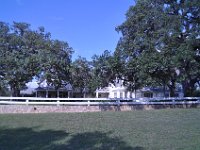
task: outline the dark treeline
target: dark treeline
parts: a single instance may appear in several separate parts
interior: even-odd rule
[[[147,86],[158,86],[163,87],[164,91],[168,87],[171,96],[174,96],[177,85],[181,85],[185,96],[195,96],[196,89],[200,86],[200,0],[137,0],[134,6],[130,7],[126,14],[126,21],[116,28],[117,31],[123,33],[113,54],[106,49],[101,55],[94,55],[90,62],[83,57],[79,57],[72,62],[71,57],[73,53],[73,49],[69,46],[67,42],[52,39],[50,33],[45,31],[44,27],[40,27],[36,30],[32,30],[29,24],[15,22],[11,25],[0,21],[0,87],[1,95],[5,93],[7,88],[10,88],[13,96],[18,96],[21,89],[25,88],[25,84],[35,78],[41,81],[46,79],[48,84],[58,88],[70,82],[73,87],[77,87],[82,89],[86,88],[93,93],[97,88],[107,86],[108,82],[113,82],[116,78],[124,80],[124,83],[132,90]]]

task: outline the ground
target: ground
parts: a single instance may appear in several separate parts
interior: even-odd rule
[[[150,149],[155,150],[165,149],[170,150],[180,149],[193,150],[200,148],[200,109],[164,109],[160,110],[139,111],[121,112],[109,112],[75,113],[70,113],[32,114],[0,114],[0,150],[93,150],[97,149],[104,150],[113,150],[118,149],[129,150],[146,150]]]

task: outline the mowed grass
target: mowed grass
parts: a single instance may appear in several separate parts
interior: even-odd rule
[[[146,150],[150,149],[155,150],[165,149],[170,150],[180,149],[193,150],[200,150],[200,109],[163,109],[161,110],[140,111],[122,112],[74,113],[69,113],[29,114],[0,114],[0,150],[93,150],[97,149],[104,150],[113,150],[117,149],[124,150]]]

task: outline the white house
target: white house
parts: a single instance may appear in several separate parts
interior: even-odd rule
[[[123,81],[121,80],[117,80],[117,78],[114,84],[113,83],[109,83],[108,87],[101,88],[96,90],[96,96],[97,98],[101,97],[116,98],[135,98],[135,93],[130,91],[128,91],[127,86],[126,88],[123,84]]]
[[[101,97],[110,98],[141,98],[146,97],[150,98],[157,97],[170,97],[170,93],[168,88],[167,90],[166,88],[165,93],[162,87],[145,87],[132,92],[128,90],[128,88],[127,87],[123,85],[123,81],[119,80],[117,81],[116,79],[115,84],[109,83],[108,87],[101,88],[96,90],[96,96],[97,98]],[[183,93],[181,88],[179,87],[177,87],[175,93],[176,97],[183,97],[184,94]]]
[[[132,92],[128,90],[128,88],[123,84],[123,80],[120,80],[116,79],[114,83],[109,83],[107,87],[97,89],[95,92],[96,92],[96,97],[99,98],[103,98],[101,97],[108,98],[140,98],[147,97],[151,98],[156,97],[170,97],[170,93],[168,88],[167,90],[166,88],[165,93],[162,87],[145,87]],[[35,80],[26,84],[28,88],[27,89],[20,92],[22,96],[30,95],[38,97],[88,97],[92,97],[92,95],[88,93],[87,94],[87,89],[81,90],[82,89],[73,88],[71,84],[68,84],[58,89],[56,89],[52,86],[48,86],[46,80],[40,83],[37,83],[39,82]],[[176,97],[183,97],[184,95],[181,87],[177,86],[175,93]]]

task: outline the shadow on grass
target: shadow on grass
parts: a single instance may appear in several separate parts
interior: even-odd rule
[[[51,146],[53,146],[53,142],[56,141],[57,141],[67,136],[68,136],[68,134],[61,131],[43,130],[45,131],[34,131],[33,129],[29,128],[19,128],[15,129],[6,129],[0,130],[0,150],[38,150],[36,149],[47,150],[52,149]]]
[[[18,128],[16,129],[0,129],[0,150],[97,150],[95,149],[102,150],[118,150],[116,149],[122,150],[120,149],[127,150],[145,150],[144,148],[139,146],[133,147],[130,146],[120,139],[115,137],[110,137],[111,133],[91,132],[89,132],[74,134],[65,133],[64,131],[57,131],[49,130],[35,131],[31,128]]]
[[[61,146],[61,149],[74,150],[118,150],[116,149],[123,150],[143,150],[142,147],[137,147],[133,148],[130,146],[129,146],[123,141],[118,138],[114,137],[109,137],[110,133],[92,132],[85,132],[87,133],[82,133],[74,135],[69,141],[69,144]]]

